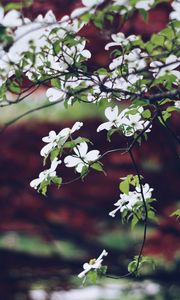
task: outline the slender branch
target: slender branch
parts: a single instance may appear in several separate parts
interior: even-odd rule
[[[7,128],[16,122],[30,114],[40,110],[44,109],[48,107],[53,106],[63,101],[61,98],[60,100],[59,100],[46,104],[43,105],[32,109],[27,111],[24,113],[20,115],[6,123],[4,125],[0,130],[0,133],[4,132]]]
[[[139,268],[140,262],[142,255],[146,240],[147,233],[147,229],[148,213],[146,202],[143,191],[143,187],[141,179],[141,176],[136,162],[134,157],[132,149],[130,149],[129,152],[129,154],[131,158],[134,168],[138,177],[139,182],[140,186],[140,190],[142,198],[144,209],[144,227],[143,239],[142,242],[139,254],[138,253],[138,257],[136,269],[134,273],[136,273],[137,272]]]

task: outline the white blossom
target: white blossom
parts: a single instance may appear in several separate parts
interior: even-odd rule
[[[171,3],[172,8],[173,6],[173,11],[171,12],[169,16],[171,20],[172,19],[175,20],[180,21],[180,1],[178,0],[174,1]]]
[[[132,211],[135,205],[140,202],[142,203],[143,199],[142,197],[141,190],[140,186],[138,187],[136,187],[135,191],[131,191],[127,194],[120,194],[120,199],[113,205],[118,207],[109,213],[109,215],[114,218],[117,211],[123,212],[126,209],[130,211]],[[146,184],[142,186],[143,194],[145,201],[151,198],[153,189],[151,188],[150,188],[149,184],[146,183]]]
[[[111,42],[107,44],[106,43],[105,50],[109,50],[110,47],[117,46],[125,46],[130,42],[132,42],[137,39],[137,36],[133,35],[131,35],[127,37],[125,37],[124,33],[120,32],[116,34],[112,34],[111,37],[114,42]]]
[[[152,69],[153,75],[158,78],[167,74],[168,73],[169,73],[176,76],[178,80],[179,78],[180,80],[180,72],[176,70],[173,69],[175,69],[180,65],[180,61],[177,56],[176,56],[172,54],[166,58],[165,63],[163,63],[160,61],[155,61],[150,64],[150,66]]]
[[[112,62],[110,63],[109,68],[111,70],[113,70],[117,68],[118,67],[123,66],[123,64],[127,63],[128,68],[128,72],[131,73],[137,70],[140,70],[146,67],[146,62],[145,58],[147,54],[145,53],[141,53],[141,49],[139,48],[134,48],[129,54],[125,54],[125,55],[114,58]]]
[[[46,91],[46,95],[48,99],[50,102],[54,102],[65,98],[66,96],[66,92],[63,90],[62,90],[55,88],[50,88]]]
[[[120,126],[119,117],[118,106],[113,107],[115,108],[109,107],[108,106],[105,110],[105,115],[106,117],[109,121],[102,124],[97,128],[97,132],[98,132],[105,129],[105,130],[109,130],[113,127],[118,128]]]
[[[94,6],[99,5],[105,1],[103,0],[82,0],[82,4],[85,6],[75,9],[71,14],[71,18],[75,18],[80,16],[87,12],[91,12],[91,14],[95,12]]]
[[[92,1],[86,0],[82,0],[82,4],[87,7],[92,7],[96,5],[98,5],[104,2],[104,0],[90,0]]]
[[[105,250],[103,250],[99,257],[96,259],[92,259],[88,262],[90,263],[85,263],[83,264],[83,268],[84,270],[80,273],[78,275],[79,278],[81,278],[85,277],[87,273],[91,270],[96,270],[101,268],[103,260],[103,257],[108,255],[108,252]]]
[[[98,150],[92,150],[88,152],[88,146],[86,142],[83,142],[81,143],[75,147],[73,149],[75,153],[75,155],[71,155],[67,156],[64,160],[66,167],[75,167],[76,171],[79,173],[81,173],[84,166],[88,167],[91,162],[98,160],[98,159],[100,156],[100,154]]]
[[[52,150],[56,147],[61,147],[67,140],[71,134],[80,129],[83,125],[83,123],[81,122],[76,122],[71,129],[69,128],[65,128],[61,130],[57,135],[55,131],[50,131],[48,136],[42,138],[42,141],[48,144],[41,149],[40,155],[44,157],[47,157]]]
[[[174,105],[177,109],[180,109],[180,100],[179,100],[175,102]]]
[[[132,6],[130,5],[129,4],[129,0],[113,0],[114,4],[115,5],[124,6],[124,8],[122,8],[119,10],[119,14],[122,15],[123,15],[129,11],[132,10]]]
[[[151,8],[155,1],[156,0],[141,0],[137,2],[135,6],[137,9],[141,9],[148,10]]]
[[[117,100],[127,99],[130,98],[130,94],[129,96],[128,93],[127,93],[130,87],[131,87],[139,80],[143,79],[143,76],[139,74],[131,74],[126,77],[128,78],[121,77],[117,77],[116,72],[116,70],[115,70],[112,72],[113,76],[113,87],[111,88],[118,89],[120,88],[121,91],[119,91],[119,98]],[[146,89],[146,87],[142,86],[141,87],[141,91],[145,91]]]
[[[57,161],[59,160],[56,158],[52,161],[50,168],[45,170],[40,173],[38,178],[35,179],[30,182],[30,186],[35,189],[37,189],[40,184],[44,181],[46,181],[51,178],[56,176],[56,169],[59,164],[61,164],[61,160]]]
[[[106,118],[110,121],[101,124],[97,129],[97,133],[98,132],[102,130],[107,130],[107,131],[113,128],[120,128],[122,132],[125,136],[132,136],[137,131],[141,131],[146,127],[148,126],[149,122],[150,121],[145,121],[143,120],[141,115],[143,111],[143,107],[137,107],[137,113],[135,113],[131,114],[130,112],[131,106],[128,110],[128,108],[125,109],[119,114],[117,105],[113,108],[109,107],[105,109],[105,114]],[[151,130],[150,127],[145,131],[148,132]]]
[[[77,78],[73,77],[74,78],[70,78],[65,82],[62,81],[61,84],[61,89],[55,88],[56,87],[52,87],[48,89],[47,88],[46,95],[47,97],[50,102],[61,101],[67,99],[67,103],[70,104],[73,97],[73,92],[71,97],[68,93],[69,89],[72,90],[79,86],[82,83],[84,83],[84,81],[80,79],[78,81]],[[61,79],[64,80],[64,78]],[[68,95],[68,97],[66,96]]]
[[[15,10],[11,10],[4,15],[4,10],[1,6],[0,9],[0,24],[4,26],[5,27],[16,27],[21,26],[22,22],[21,16],[20,12],[19,12]]]

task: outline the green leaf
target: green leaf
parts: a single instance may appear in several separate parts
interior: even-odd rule
[[[59,79],[57,78],[55,78],[51,80],[51,84],[52,86],[58,88],[56,89],[61,89],[61,83]]]
[[[62,183],[62,179],[63,178],[59,177],[55,176],[57,177],[53,177],[52,176],[51,181],[59,187],[60,187]]]
[[[147,109],[142,112],[142,116],[146,119],[150,119],[151,117],[151,111],[148,109]]]
[[[104,68],[99,68],[97,71],[98,74],[101,75],[108,75],[108,71]]]
[[[28,7],[32,5],[33,1],[34,0],[26,0],[22,1],[18,3],[11,2],[7,4],[4,8],[5,13],[6,12],[10,10],[19,10],[23,8],[24,7]]]
[[[119,186],[120,191],[126,194],[129,194],[129,181],[127,180],[125,180],[121,182]]]
[[[138,219],[136,215],[134,214],[132,219],[131,222],[131,229],[135,229],[134,228],[137,224],[139,220]]]
[[[42,181],[38,189],[38,192],[41,192],[42,195],[46,196],[48,184],[49,184],[48,181],[44,180],[43,183]]]
[[[128,272],[133,273],[136,271],[137,267],[137,262],[134,260],[132,261],[128,264]]]
[[[159,34],[153,34],[152,39],[151,37],[151,42],[156,45],[161,46],[165,45],[164,44],[165,39],[164,36],[163,36]]]
[[[81,17],[80,15],[80,20],[81,20],[86,23],[88,23],[91,19],[91,14],[87,13],[84,13]]]
[[[81,172],[81,179],[84,179],[85,175],[86,177],[87,175],[89,171],[89,170],[88,166],[84,166]]]
[[[98,277],[99,276],[101,276],[106,274],[107,272],[107,267],[108,266],[104,265],[102,266],[101,267],[101,268],[97,270]]]
[[[147,11],[143,9],[139,9],[140,13],[142,16],[145,22],[149,21],[148,20],[148,12]]]
[[[173,212],[170,216],[177,216],[178,219],[180,216],[180,209],[177,209],[177,210]]]
[[[59,154],[60,152],[60,149],[56,148],[52,150],[50,154],[50,158],[52,162]]]
[[[64,148],[73,148],[77,145],[83,142],[88,142],[86,143],[90,142],[90,140],[84,137],[79,137],[74,140],[69,141],[64,144],[63,147]]]
[[[87,273],[87,278],[94,284],[96,284],[97,280],[97,272],[94,270],[92,270]]]
[[[96,162],[92,164],[91,163],[90,167],[95,170],[100,172],[104,172],[102,165],[100,162]]]
[[[152,220],[156,222],[158,222],[158,220],[154,211],[150,210],[148,212],[148,219]]]
[[[21,91],[21,89],[18,83],[14,81],[11,81],[9,85],[8,84],[8,89],[13,93],[19,94]]]
[[[55,55],[59,54],[59,53],[61,49],[60,45],[60,41],[59,40],[53,43],[53,49],[55,53]]]

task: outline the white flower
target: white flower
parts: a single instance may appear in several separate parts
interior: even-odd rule
[[[152,70],[154,76],[158,77],[166,75],[166,72],[170,72],[170,74],[173,74],[178,77],[179,76],[178,71],[174,71],[180,64],[180,60],[178,60],[178,57],[172,54],[171,55],[167,57],[165,63],[159,62],[161,61],[155,61],[150,64],[150,67],[154,68]]]
[[[179,100],[174,103],[176,104],[174,104],[177,109],[180,109],[180,100]]]
[[[125,37],[124,33],[120,32],[116,34],[112,34],[111,37],[114,42],[109,43],[105,46],[105,50],[109,50],[110,47],[115,46],[120,46],[124,45],[124,46],[128,44],[128,43],[133,41],[137,39],[137,36],[133,35],[131,35],[127,37]]]
[[[104,2],[104,0],[82,0],[82,4],[87,7],[91,7],[97,5],[98,5]]]
[[[130,97],[127,92],[128,92],[129,88],[137,82],[137,81],[142,79],[143,77],[142,75],[138,74],[130,74],[127,78],[121,77],[117,77],[116,71],[115,71],[111,74],[113,74],[113,88],[115,89],[119,89],[119,88],[123,91],[119,94],[120,99],[116,99],[118,100],[122,99],[126,99]],[[142,87],[144,91],[144,87],[142,85]]]
[[[103,260],[103,257],[108,255],[108,252],[105,250],[103,250],[99,257],[96,259],[91,259],[89,263],[84,263],[83,267],[84,271],[83,271],[77,275],[79,276],[77,277],[81,278],[85,277],[87,273],[91,270],[96,270],[101,268]]]
[[[128,117],[123,117],[121,122],[123,126],[123,132],[125,135],[126,136],[132,136],[135,132],[139,130],[143,130],[144,126],[143,127],[144,122],[145,121],[141,120],[141,116],[138,112],[137,114],[130,114],[126,116]]]
[[[61,160],[57,161],[59,160],[56,158],[52,161],[51,166],[49,169],[45,170],[39,174],[39,177],[35,179],[30,182],[30,186],[35,189],[37,189],[37,188],[43,181],[47,181],[49,178],[57,176],[56,175],[56,171],[55,171],[58,165],[61,164]]]
[[[118,128],[120,124],[119,125],[118,113],[119,115],[118,108],[116,105],[114,108],[110,107],[107,107],[105,110],[105,115],[106,117],[109,121],[102,124],[97,128],[97,132],[98,132],[105,129],[105,130],[109,130],[113,127],[114,127]]]
[[[137,2],[135,6],[138,10],[139,9],[149,10],[154,3],[154,0],[141,0]]]
[[[57,146],[60,147],[64,144],[71,134],[80,129],[83,125],[83,123],[81,122],[76,122],[71,129],[69,128],[65,128],[61,130],[57,135],[55,131],[50,131],[48,136],[42,138],[42,141],[48,144],[41,149],[40,155],[44,157],[47,157],[52,149],[53,149]]]
[[[180,21],[180,1],[176,0],[178,1],[173,1],[171,5],[172,6],[174,10],[171,12],[169,16],[170,16],[170,19],[174,19],[178,21]]]
[[[135,48],[128,54],[126,54],[123,56],[116,57],[110,64],[109,67],[110,70],[113,70],[120,66],[123,66],[124,63],[127,63],[128,68],[128,72],[131,73],[135,71],[133,70],[139,70],[143,69],[146,65],[145,57],[148,55],[145,53],[141,53],[141,49],[139,48]]]
[[[119,115],[118,111],[118,107],[116,105],[114,108],[110,107],[106,108],[105,113],[105,115],[109,121],[102,124],[97,128],[97,132],[101,131],[102,130],[107,130],[107,131],[113,128],[113,127],[118,128],[120,127],[122,131],[125,136],[132,136],[136,131],[140,131],[142,130],[148,125],[149,121],[144,121],[141,116],[142,111],[143,113],[143,108],[141,107],[137,107],[137,113],[135,114],[130,114],[132,113],[127,114],[129,110],[128,108],[124,109]],[[151,131],[149,127],[146,131],[147,132]]]
[[[21,17],[20,19],[21,15],[20,12],[16,11],[17,10],[13,10],[9,11],[5,16],[4,14],[4,10],[1,6],[0,9],[0,24],[4,26],[5,27],[14,27],[21,26],[22,22]]]
[[[67,93],[63,90],[60,90],[56,88],[50,88],[46,91],[46,95],[48,99],[50,102],[54,102],[62,99],[65,98],[66,94]]]
[[[115,204],[113,205],[118,207],[109,213],[109,214],[111,217],[115,217],[116,212],[119,210],[121,212],[125,209],[132,210],[132,208],[137,202],[137,198],[135,196],[134,192],[129,192],[129,194],[128,195],[124,194],[122,194],[121,193],[120,198],[116,203],[113,203]]]
[[[110,71],[111,70],[114,70],[115,69],[123,64],[123,60],[124,60],[123,56],[119,56],[119,57],[113,59],[109,66]]]
[[[120,194],[120,199],[113,205],[118,207],[109,213],[109,215],[114,218],[117,211],[123,212],[126,209],[130,211],[132,211],[134,206],[139,202],[141,202],[143,201],[141,191],[140,185],[139,187],[136,187],[135,191],[132,192],[130,191],[127,196],[127,194]],[[146,183],[146,184],[142,186],[143,194],[145,201],[151,198],[153,189],[148,186],[150,185]]]
[[[150,188],[149,184],[146,183],[146,184],[142,186],[144,199],[146,200],[151,198],[152,194],[153,188]],[[141,200],[142,200],[141,190],[140,186],[138,187],[136,187],[136,197]]]
[[[113,4],[116,5],[124,6],[124,8],[119,10],[119,14],[122,15],[126,13],[128,13],[126,12],[132,10],[132,6],[130,5],[129,4],[129,0],[112,0],[116,3]]]
[[[90,12],[92,13],[96,10],[93,9],[90,11],[91,8],[94,8],[92,7],[100,4],[104,2],[104,0],[82,0],[82,5],[83,3],[84,7],[81,7],[74,10],[71,14],[71,18],[75,18],[82,15],[83,14],[87,12]]]
[[[92,150],[88,152],[88,146],[86,142],[83,142],[81,143],[75,147],[73,149],[75,153],[75,155],[71,155],[67,156],[64,160],[66,167],[75,167],[76,171],[79,173],[81,173],[84,166],[88,167],[90,162],[96,161],[100,156],[99,151],[97,150]]]

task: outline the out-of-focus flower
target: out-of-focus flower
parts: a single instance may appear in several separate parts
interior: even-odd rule
[[[99,257],[96,259],[92,259],[88,262],[90,263],[84,263],[83,268],[84,270],[80,273],[78,275],[79,278],[81,278],[85,277],[87,273],[91,270],[96,270],[101,268],[103,260],[103,257],[108,255],[108,252],[105,250],[103,250]]]

